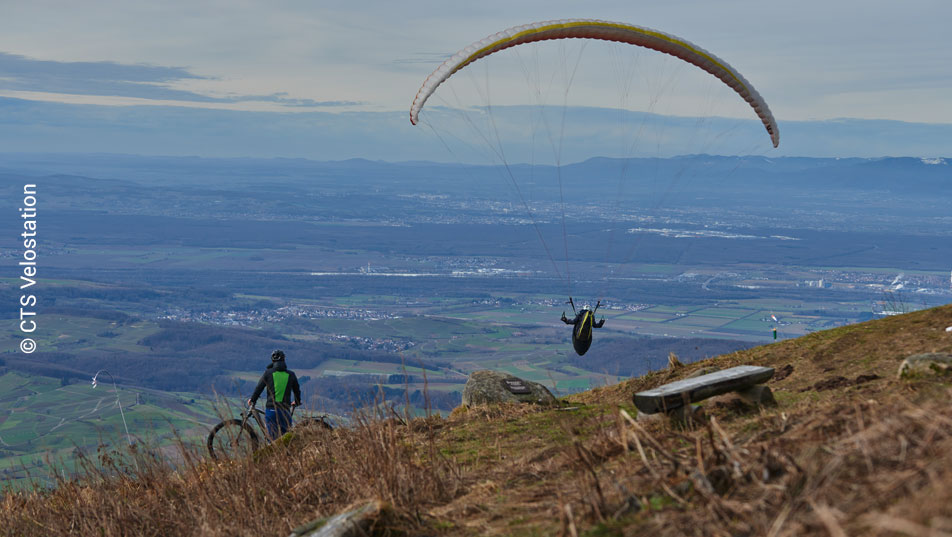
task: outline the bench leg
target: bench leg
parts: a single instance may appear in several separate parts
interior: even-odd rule
[[[748,403],[757,406],[775,406],[777,403],[770,388],[764,385],[755,385],[736,392],[742,399]]]

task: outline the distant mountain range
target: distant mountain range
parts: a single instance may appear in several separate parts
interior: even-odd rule
[[[811,189],[902,192],[907,195],[950,196],[952,181],[952,157],[911,157],[835,158],[690,155],[667,158],[616,158],[598,157],[560,166],[515,164],[508,167],[420,161],[390,162],[357,158],[329,161],[275,158],[209,158],[107,154],[0,153],[0,173],[39,176],[66,174],[96,179],[73,179],[65,182],[98,181],[105,189],[107,181],[114,181],[113,188],[120,188],[125,181],[150,186],[223,187],[240,191],[250,185],[272,184],[285,186],[301,182],[311,185],[324,185],[336,190],[365,192],[368,185],[385,192],[461,193],[471,196],[481,191],[498,191],[501,183],[508,183],[510,172],[519,185],[541,185],[560,176],[566,192],[585,198],[615,195],[621,182],[624,191],[636,192],[639,187],[657,188],[659,183],[667,180],[687,189],[748,192],[752,189],[776,191],[790,189],[808,193]],[[555,188],[537,193],[542,198],[559,196]]]
[[[411,127],[406,111],[277,113],[148,106],[108,106],[69,104],[0,98],[0,147],[11,152],[111,153],[221,157],[299,157],[321,160],[363,158],[402,161],[412,160],[486,162],[486,156],[465,146],[480,144],[472,132],[453,128],[437,137],[427,124],[450,129],[451,116],[437,106],[429,110],[423,126]],[[756,119],[678,117],[606,108],[570,107],[565,110],[566,119],[585,128],[568,128],[560,139],[561,162],[579,162],[596,155],[619,156],[670,156],[689,153],[760,154],[772,156],[865,157],[910,155],[934,158],[948,155],[948,140],[952,139],[952,124],[932,124],[882,120],[850,119],[789,121],[779,118],[781,140],[779,149],[771,149],[768,137]],[[525,154],[530,143],[525,134],[525,107],[493,107],[501,143],[514,154]],[[605,149],[619,146],[619,125],[637,126],[638,136],[616,154]],[[552,154],[537,149],[536,158]],[[459,138],[460,147],[453,146],[453,138]]]

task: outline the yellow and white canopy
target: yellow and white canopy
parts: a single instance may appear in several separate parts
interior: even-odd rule
[[[652,29],[623,23],[585,19],[566,19],[554,21],[544,21],[513,27],[485,38],[464,48],[448,59],[429,75],[417,93],[410,110],[410,120],[413,125],[417,124],[420,111],[431,94],[445,81],[456,72],[479,59],[516,45],[554,39],[596,39],[630,44],[651,49],[677,57],[710,73],[729,86],[751,106],[763,123],[775,148],[779,145],[779,129],[766,102],[747,80],[726,62],[704,49],[676,36]]]

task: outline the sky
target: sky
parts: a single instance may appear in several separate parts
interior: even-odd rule
[[[952,3],[945,0],[803,0],[796,2],[673,0],[666,2],[537,0],[461,2],[407,0],[403,2],[314,0],[272,2],[236,0],[149,1],[110,0],[17,2],[0,0],[0,143],[5,151],[52,152],[90,151],[221,156],[281,156],[325,159],[358,157],[401,160],[442,159],[433,139],[417,133],[406,120],[408,107],[425,76],[456,50],[504,28],[533,21],[577,17],[619,21],[655,28],[686,38],[725,59],[747,77],[766,99],[782,128],[779,155],[833,156],[932,155],[951,152],[932,136],[952,134],[952,50],[945,35],[952,16]],[[635,76],[634,93],[648,96],[619,103],[606,96],[600,73],[608,73],[615,53],[592,46],[583,60],[592,71],[574,82],[568,106],[610,108],[684,116],[708,99],[712,90],[670,63],[639,62],[637,69],[675,71],[688,82],[669,90],[664,108],[644,107],[666,79],[662,76],[642,87]],[[484,77],[496,86],[498,105],[521,105],[509,87],[520,84],[520,76],[502,68]],[[704,113],[748,120],[740,130],[757,126],[749,109],[735,105],[709,109]],[[675,143],[661,154],[692,150],[687,144]],[[599,149],[596,144],[573,152],[570,159]]]

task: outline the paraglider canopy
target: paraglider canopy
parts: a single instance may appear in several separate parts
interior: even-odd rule
[[[724,60],[684,39],[658,30],[623,23],[589,19],[566,19],[553,21],[544,21],[513,27],[489,36],[462,49],[448,59],[427,77],[414,99],[410,109],[410,122],[415,125],[419,122],[419,114],[427,100],[440,85],[458,71],[479,59],[511,47],[527,43],[558,39],[593,39],[625,43],[658,51],[674,56],[696,66],[713,75],[730,87],[750,105],[761,120],[769,134],[774,147],[779,146],[779,129],[766,102],[748,81]]]

